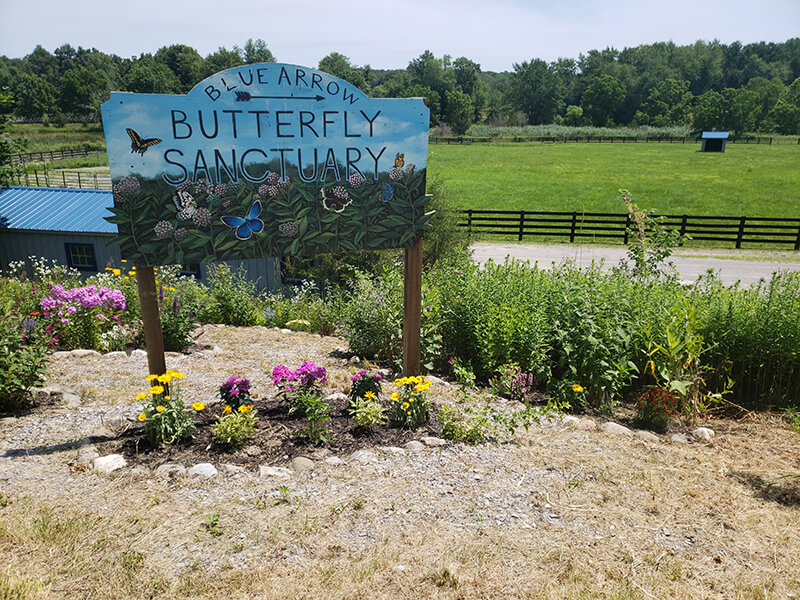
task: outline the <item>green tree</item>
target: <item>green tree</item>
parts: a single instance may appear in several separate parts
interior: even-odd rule
[[[243,50],[240,53],[243,57],[245,64],[265,63],[275,63],[275,58],[264,40],[260,38],[256,40],[249,39],[245,42]]]
[[[100,104],[108,99],[109,89],[109,81],[102,72],[94,72],[84,68],[67,70],[59,79],[59,87],[60,93],[59,106],[64,113],[71,114],[92,121],[99,121],[100,109]]]
[[[768,79],[761,77],[755,77],[748,81],[745,88],[757,94],[758,100],[758,108],[755,121],[755,128],[759,131],[771,131],[774,126],[768,119],[770,112],[784,92],[785,87],[779,79]]]
[[[180,93],[182,89],[182,84],[172,70],[163,63],[154,61],[149,55],[142,55],[130,68],[124,78],[123,83],[124,87],[127,91],[139,93]]]
[[[24,119],[40,119],[46,115],[53,115],[57,109],[57,89],[41,77],[23,73],[17,83],[14,113]]]
[[[563,97],[563,90],[561,80],[558,74],[542,60],[534,59],[529,62],[514,63],[514,73],[511,78],[506,96],[510,105],[526,115],[528,123],[532,125],[550,123],[559,109],[559,105]]]
[[[333,52],[320,60],[318,68],[322,71],[340,78],[350,83],[361,90],[367,90],[368,86],[364,72],[360,69],[351,65],[349,58],[337,52]]]
[[[187,92],[196,84],[203,79],[204,75],[205,64],[202,58],[196,50],[188,46],[180,44],[160,48],[155,54],[153,59],[167,66],[177,77],[181,84],[182,91]]]
[[[772,109],[769,114],[769,119],[774,125],[777,132],[789,135],[796,134],[800,134],[800,77],[798,77],[785,90]]]
[[[447,104],[444,120],[452,129],[457,135],[463,135],[467,130],[473,121],[474,113],[471,98],[469,95],[459,90],[446,90],[445,93]]]
[[[702,94],[697,100],[693,112],[692,128],[696,133],[724,128],[725,114],[725,101],[720,93],[712,90]]]
[[[430,126],[434,127],[442,120],[442,105],[441,98],[437,92],[427,87],[420,85],[412,85],[397,93],[396,96],[402,98],[420,97],[424,98],[430,112]]]
[[[226,69],[240,66],[244,64],[242,56],[237,49],[232,50],[228,50],[224,47],[220,47],[216,52],[206,57],[205,62],[205,70],[204,77],[208,76]]]
[[[580,106],[574,105],[570,105],[566,108],[564,120],[564,124],[570,126],[581,126],[585,124],[583,110]]]
[[[0,90],[0,187],[14,184],[15,178],[19,171],[12,162],[12,155],[23,150],[22,144],[11,139],[8,135],[6,131],[8,124],[8,114],[11,110],[12,102],[12,98],[11,94],[4,90]]]
[[[652,88],[640,111],[636,112],[636,118],[639,123],[659,127],[674,125],[681,125],[687,123],[690,117],[691,105],[693,97],[689,89],[689,81],[668,78],[660,82]]]
[[[625,88],[616,78],[610,75],[601,75],[592,81],[581,97],[581,107],[594,126],[602,127],[613,123],[612,117],[615,112],[623,103],[625,96]]]

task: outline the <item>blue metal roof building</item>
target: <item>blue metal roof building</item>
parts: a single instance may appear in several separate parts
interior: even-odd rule
[[[29,257],[43,257],[77,269],[88,276],[102,271],[108,266],[119,266],[121,261],[120,249],[112,243],[118,228],[103,218],[112,214],[107,210],[113,206],[113,193],[109,190],[98,190],[12,186],[0,188],[0,270],[6,270],[11,262],[18,261],[29,262]],[[270,290],[280,286],[280,271],[276,259],[251,259],[240,261],[226,261],[234,271],[243,269],[260,290]],[[208,266],[204,265],[183,265],[183,270],[205,280]]]
[[[724,152],[729,133],[728,131],[704,131],[701,135],[702,143],[701,152]]]

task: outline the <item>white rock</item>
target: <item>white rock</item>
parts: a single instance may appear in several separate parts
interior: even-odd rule
[[[576,427],[577,429],[587,431],[596,431],[598,428],[596,422],[589,418],[580,419]]]
[[[165,463],[156,468],[155,473],[156,476],[167,476],[182,475],[186,474],[186,469],[183,465],[174,463]]]
[[[62,398],[66,404],[68,408],[73,409],[79,408],[81,405],[81,399],[78,395],[70,393],[65,393]]]
[[[121,468],[125,467],[128,464],[122,454],[111,454],[109,455],[95,458],[93,464],[94,469],[103,474],[108,474]]]
[[[129,358],[132,359],[146,359],[147,357],[147,352],[141,349],[134,349],[131,353]]]
[[[374,461],[376,458],[375,454],[370,451],[366,450],[358,450],[349,455],[349,460],[363,464],[366,464]]]
[[[662,440],[658,436],[653,433],[649,431],[643,430],[638,430],[633,433],[638,438],[650,442],[659,442]]]
[[[421,442],[426,446],[431,447],[437,447],[444,446],[447,442],[440,438],[432,436],[428,436],[421,438]]]
[[[712,429],[704,427],[699,427],[691,432],[693,437],[699,440],[707,442],[711,442],[716,434]]]
[[[403,449],[395,446],[383,446],[379,448],[382,452],[395,455],[404,454],[407,452]]]
[[[290,334],[295,333],[291,330],[286,328],[283,328],[279,329],[280,332],[286,334]]]
[[[408,443],[404,444],[404,448],[412,452],[417,452],[421,451],[425,449],[425,445],[422,442],[415,440],[407,442]]]
[[[672,434],[670,438],[671,442],[675,444],[685,444],[689,442],[689,441],[686,435],[682,434],[676,434]]]
[[[94,350],[86,349],[76,349],[71,351],[71,355],[75,357],[81,358],[88,357],[101,357],[100,352]]]
[[[606,422],[600,426],[600,430],[606,433],[618,435],[624,435],[629,437],[633,435],[633,432],[628,428],[616,423],[612,422]]]
[[[348,400],[348,396],[341,392],[335,392],[323,398],[326,403],[340,402],[344,402]]]
[[[448,382],[437,377],[430,375],[424,377],[432,383],[432,384],[437,385],[449,386],[452,385]]]
[[[266,465],[262,465],[259,469],[259,477],[263,479],[273,478],[286,479],[291,478],[292,472],[290,469],[282,467],[274,467]]]
[[[135,466],[130,471],[130,475],[136,477],[147,477],[151,474],[148,468],[141,466]]]
[[[562,418],[562,423],[569,426],[577,427],[580,422],[579,418],[572,415],[567,415]]]
[[[399,573],[403,573],[404,572],[406,568],[404,565],[400,564],[398,564],[392,569],[395,571]]]
[[[244,467],[236,465],[225,463],[220,466],[221,471],[227,474],[235,474],[245,472],[246,470]]]
[[[293,471],[300,472],[313,468],[314,464],[313,460],[306,457],[299,456],[292,459],[291,463]]]
[[[198,477],[204,479],[212,478],[218,474],[218,471],[214,465],[210,463],[199,463],[191,467],[188,471],[188,475],[191,477]]]
[[[78,464],[85,465],[93,464],[95,459],[99,458],[100,454],[94,446],[85,446],[79,451],[77,461]]]
[[[103,354],[102,357],[104,359],[127,359],[127,354],[123,351],[114,351]]]
[[[341,458],[334,456],[324,459],[325,463],[331,466],[339,466],[344,465],[344,461]]]
[[[71,356],[71,351],[56,351],[52,354],[53,358],[65,358]]]

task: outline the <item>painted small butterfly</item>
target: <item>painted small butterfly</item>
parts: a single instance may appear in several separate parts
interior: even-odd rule
[[[178,211],[178,218],[185,221],[191,220],[198,208],[198,206],[193,196],[187,190],[177,190],[176,196],[173,196],[173,201]]]
[[[250,238],[252,234],[262,231],[264,224],[262,220],[258,218],[261,213],[262,207],[260,201],[256,200],[253,203],[248,213],[247,217],[225,216],[221,217],[222,222],[229,227],[236,229],[236,237],[240,240],[246,240]]]
[[[385,203],[391,201],[393,197],[393,190],[390,184],[386,183],[381,194],[379,198],[380,201]]]
[[[142,156],[150,146],[153,146],[162,142],[162,140],[158,138],[152,138],[144,139],[136,132],[130,128],[125,128],[131,140],[131,152],[133,153],[137,152]]]
[[[335,195],[328,197],[325,190],[324,187],[321,191],[322,201],[323,206],[326,210],[338,213],[343,212],[345,208],[352,203],[352,199],[348,196],[343,197],[338,197]]]
[[[404,165],[404,153],[397,153],[395,159],[394,163],[394,167],[398,168],[402,168]]]

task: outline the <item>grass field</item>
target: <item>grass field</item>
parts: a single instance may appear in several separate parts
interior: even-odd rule
[[[429,174],[444,176],[451,195],[459,208],[485,209],[608,212],[625,212],[616,190],[627,187],[640,206],[666,214],[721,215],[772,217],[800,217],[800,147],[787,145],[760,145],[728,144],[725,153],[699,153],[699,144],[586,144],[497,143],[474,145],[430,145],[429,150]]]
[[[25,140],[25,149],[20,151],[24,153],[71,149],[78,148],[105,149],[105,141],[102,126],[98,124],[68,124],[61,128],[39,124],[13,124],[9,129],[10,136],[15,139]]]

